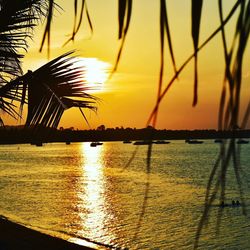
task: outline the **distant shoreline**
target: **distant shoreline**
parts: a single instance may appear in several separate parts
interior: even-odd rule
[[[240,138],[250,138],[250,130],[221,131],[213,130],[158,130],[150,128],[137,129],[127,128],[126,129],[120,128],[111,128],[100,130],[84,130],[62,129],[59,130],[55,129],[41,128],[37,129],[12,127],[7,128],[0,128],[0,144],[13,144],[34,143],[65,142],[81,142],[104,141],[128,141],[151,140],[176,140],[199,139],[217,139]]]

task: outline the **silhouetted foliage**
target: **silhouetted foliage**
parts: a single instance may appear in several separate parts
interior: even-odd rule
[[[1,0],[0,6],[0,109],[14,117],[21,115],[16,111],[16,107],[13,101],[18,101],[23,105],[27,100],[26,95],[28,87],[28,102],[29,108],[27,125],[42,125],[56,127],[64,110],[73,106],[93,109],[92,105],[95,98],[85,94],[85,88],[76,93],[71,88],[75,83],[70,79],[79,79],[78,70],[65,73],[68,63],[67,54],[54,60],[40,69],[23,75],[20,65],[20,60],[23,55],[18,51],[22,49],[27,50],[27,38],[32,36],[32,29],[41,20],[46,17],[46,24],[40,50],[42,50],[47,38],[48,55],[50,48],[50,34],[54,7],[59,7],[54,0],[25,0],[21,1],[7,0]],[[167,0],[160,0],[160,52],[161,58],[159,80],[156,103],[150,115],[146,125],[156,126],[159,107],[161,102],[185,67],[194,59],[194,86],[193,107],[198,103],[198,53],[203,48],[217,35],[221,32],[225,63],[225,70],[218,115],[218,130],[235,132],[246,127],[249,119],[250,109],[250,101],[241,122],[239,115],[242,84],[242,75],[243,61],[250,33],[250,0],[236,0],[226,17],[223,16],[223,0],[218,0],[218,11],[220,18],[220,24],[205,41],[199,41],[200,27],[203,11],[202,10],[203,0],[191,0],[191,36],[193,40],[194,52],[178,68],[175,59],[170,30],[170,24],[167,13]],[[211,205],[218,199],[222,202],[225,198],[227,173],[230,161],[232,161],[235,175],[239,190],[243,212],[245,214],[244,198],[241,184],[240,159],[238,146],[233,137],[228,144],[222,143],[219,155],[211,172],[207,187],[204,209],[197,231],[194,248],[198,247],[199,239],[210,212]],[[113,73],[117,69],[130,25],[133,6],[133,0],[118,0],[118,38],[121,43],[114,66]],[[91,31],[93,26],[86,5],[86,1],[82,1],[80,12],[78,10],[78,1],[74,0],[74,25],[71,38],[66,43],[73,41],[80,28],[85,7],[87,17]],[[167,35],[167,42],[174,70],[174,75],[164,87],[163,82],[164,65],[165,34]],[[227,43],[225,26],[234,16],[237,20],[232,44]],[[150,160],[152,145],[149,145],[147,157],[147,171],[150,175]],[[147,201],[149,182],[149,177],[145,187],[145,196],[142,215]],[[88,101],[76,101],[67,97],[70,92],[70,97],[85,97]],[[35,82],[31,79],[37,79],[38,75],[46,81]],[[219,226],[221,214],[218,215],[218,226]],[[42,96],[38,98],[38,92],[42,92]],[[150,131],[152,139],[155,131]],[[139,223],[141,223],[141,215]]]
[[[31,38],[33,34],[33,28],[42,21],[44,17],[48,18],[41,46],[42,49],[46,37],[48,41],[48,49],[50,42],[50,29],[54,9],[57,4],[50,0],[45,1],[39,0],[26,0],[22,1],[6,0],[0,2],[0,18],[1,22],[0,27],[0,109],[14,118],[22,117],[23,105],[28,103],[28,113],[26,123],[27,126],[33,126],[40,125],[50,127],[57,127],[64,111],[72,107],[78,107],[86,120],[86,118],[82,110],[83,108],[95,110],[95,106],[96,98],[86,93],[89,89],[84,78],[84,68],[75,66],[76,58],[72,57],[72,52],[66,53],[49,62],[33,72],[29,71],[24,75],[22,71],[20,58],[24,57],[22,53],[28,49],[28,38]],[[17,108],[13,101],[21,102],[19,112],[15,109]],[[75,33],[80,28],[76,27]],[[1,118],[0,122],[3,123]]]

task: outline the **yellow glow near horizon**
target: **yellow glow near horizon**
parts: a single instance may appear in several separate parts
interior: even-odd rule
[[[91,92],[98,92],[106,90],[104,85],[108,78],[109,72],[111,65],[108,63],[100,60],[96,58],[80,58],[75,62],[75,66],[84,68],[84,75],[83,77],[86,82],[91,89]]]
[[[71,34],[74,17],[74,13],[72,1],[57,0],[65,11],[53,19],[51,39],[51,59],[69,51],[75,50],[78,55],[76,60],[80,60],[79,64],[84,72],[82,76],[84,82],[93,89],[86,92],[95,95],[103,101],[98,106],[98,115],[89,115],[89,121],[92,127],[97,127],[103,124],[107,127],[133,127],[141,128],[145,126],[150,113],[155,105],[159,78],[160,58],[159,13],[160,6],[159,1],[135,1],[133,8],[133,17],[131,21],[128,34],[117,71],[109,81],[109,70],[114,67],[107,62],[114,63],[121,43],[117,39],[117,24],[116,20],[117,10],[117,1],[89,1],[88,7],[94,26],[94,31],[90,38],[88,24],[81,27],[74,43],[70,43],[64,47],[60,46],[68,39],[64,35]],[[198,103],[196,107],[192,107],[194,74],[193,70],[194,64],[192,60],[181,73],[161,102],[157,122],[157,129],[216,129],[221,92],[223,81],[225,64],[221,36],[217,35],[199,53],[198,70],[199,74]],[[176,63],[178,67],[193,53],[193,45],[190,33],[191,26],[190,1],[168,1],[169,17],[171,29],[171,36]],[[39,46],[42,38],[44,27],[40,26],[34,31],[35,36],[30,43],[30,47],[24,61],[24,73],[29,69],[34,70],[48,61],[46,51],[39,53]],[[205,1],[202,17],[199,44],[203,43],[220,24],[216,1]],[[248,43],[245,53],[244,65],[242,69],[242,91],[240,116],[242,118],[249,102],[250,84],[249,69],[250,47]],[[78,110],[70,109],[64,114],[59,126],[86,129]],[[166,52],[163,88],[167,86],[174,73],[171,66],[171,56]],[[236,16],[226,24],[227,42],[230,47],[233,40],[234,31],[237,20]],[[223,15],[227,15],[235,3],[233,0],[223,1]],[[17,124],[8,117],[4,120],[6,125]]]

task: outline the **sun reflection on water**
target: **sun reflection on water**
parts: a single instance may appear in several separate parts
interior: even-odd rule
[[[82,143],[82,152],[83,158],[82,171],[83,178],[81,184],[81,191],[82,191],[79,195],[81,196],[83,212],[80,216],[84,225],[83,226],[85,232],[87,231],[90,237],[92,236],[96,238],[97,237],[101,239],[104,236],[110,235],[107,225],[112,216],[107,209],[107,205],[105,199],[105,181],[103,160],[104,156],[105,146],[90,147],[89,143]]]

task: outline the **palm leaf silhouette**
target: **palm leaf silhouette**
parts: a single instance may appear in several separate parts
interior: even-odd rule
[[[73,53],[72,51],[64,54],[49,62],[33,72],[29,71],[24,75],[8,83],[0,89],[0,96],[5,95],[6,98],[13,99],[14,91],[18,86],[18,92],[15,96],[16,100],[20,101],[22,111],[22,106],[26,103],[28,103],[28,113],[26,123],[27,126],[34,126],[41,125],[45,127],[51,127],[56,128],[62,116],[64,111],[72,107],[87,108],[85,109],[96,110],[95,104],[97,100],[94,96],[87,94],[86,91],[90,89],[84,81],[83,70],[81,67],[75,67],[73,63],[77,62],[75,57],[68,57]]]
[[[28,113],[26,125],[35,125],[39,124],[50,127],[57,127],[57,126],[64,111],[72,107],[95,109],[94,105],[96,98],[84,92],[90,88],[84,84],[83,73],[82,69],[78,67],[72,69],[73,63],[73,58],[67,58],[73,52],[69,52],[53,60],[30,74],[28,78]],[[82,98],[76,100],[73,98]]]
[[[51,25],[53,16],[54,4],[55,6],[54,1],[55,0],[49,0],[49,5],[47,15],[46,25],[43,36],[39,51],[41,52],[43,48],[46,38],[47,38],[47,50],[48,56],[49,58],[50,48],[50,37]]]
[[[225,130],[230,130],[235,131],[240,128],[239,125],[240,99],[242,80],[242,69],[244,54],[250,31],[250,0],[246,5],[244,1],[238,1],[238,5],[240,6],[240,12],[238,16],[235,34],[231,49],[228,53],[224,27],[221,30],[224,50],[225,66],[225,77],[224,79],[219,110],[219,128]],[[198,248],[199,239],[202,231],[209,217],[211,206],[217,197],[217,195],[222,203],[226,197],[226,193],[227,173],[230,166],[229,165],[230,160],[232,161],[233,169],[242,206],[242,213],[246,215],[245,199],[242,185],[240,159],[240,150],[239,145],[236,145],[235,138],[231,138],[227,146],[224,142],[221,146],[220,153],[210,175],[206,193],[204,210],[197,229],[194,248]],[[241,128],[245,128],[249,117],[250,110],[249,103],[241,124]],[[221,0],[219,2],[219,10],[221,23],[223,22],[222,7],[222,3]],[[218,213],[217,226],[218,231],[221,221],[222,212]],[[227,105],[225,105],[226,97],[226,83],[228,84],[229,92]]]
[[[175,74],[177,71],[175,59],[173,49],[171,36],[168,18],[167,11],[167,5],[165,0],[161,0],[160,3],[160,41],[161,55],[159,79],[158,85],[157,100],[156,102],[157,104],[161,94],[163,81],[163,77],[165,62],[164,50],[165,46],[165,37],[164,35],[166,31],[166,33],[168,44],[170,54]],[[154,115],[152,124],[154,128],[156,125],[158,113],[158,105]]]
[[[89,12],[87,6],[87,4],[85,0],[82,0],[80,11],[80,15],[78,12],[78,0],[74,0],[74,22],[72,34],[70,38],[65,42],[63,46],[64,46],[70,42],[75,40],[75,37],[79,30],[81,26],[83,17],[84,9],[86,10],[86,14],[88,22],[89,27],[91,31],[92,34],[93,32],[93,27]],[[77,18],[79,18],[80,19],[78,21]],[[78,16],[79,14],[79,17]]]
[[[167,85],[162,91],[161,94],[157,100],[157,102],[151,112],[147,121],[146,126],[150,125],[150,124],[154,118],[155,114],[156,113],[161,102],[168,92],[173,85],[175,81],[183,70],[192,60],[195,56],[196,53],[197,53],[207,45],[221,30],[229,21],[233,16],[240,5],[240,2],[242,1],[237,1],[234,5],[231,10],[221,24],[205,41],[198,47],[196,52],[195,52],[186,59],[183,63],[178,69],[177,71],[170,80]]]
[[[129,27],[131,18],[132,10],[132,5],[133,1],[131,0],[119,0],[118,5],[118,19],[119,23],[118,38],[119,39],[121,40],[121,44],[119,49],[114,67],[112,73],[114,73],[117,69],[121,56],[127,34]],[[125,20],[126,18],[126,22]]]
[[[203,0],[192,0],[192,34],[194,49],[195,53],[194,60],[194,92],[193,105],[194,107],[197,103],[198,99],[197,87],[198,89],[198,72],[197,67],[198,67],[197,63],[198,57],[197,53],[199,38],[200,24],[202,8]]]
[[[27,43],[27,38],[32,37],[32,30],[39,20],[45,13],[47,8],[46,1],[36,0],[25,0],[21,1],[13,0],[4,0],[0,2],[0,73],[1,71],[0,80],[0,97],[1,95],[0,104],[0,109],[15,118],[19,115],[15,110],[16,106],[12,102],[21,100],[20,92],[18,90],[19,85],[13,85],[16,87],[9,89],[10,85],[4,86],[11,80],[22,75],[21,63],[20,59],[24,56],[20,52],[20,50],[26,50],[28,46]]]
[[[45,1],[31,0],[24,0],[20,1],[10,0],[5,0],[0,3],[0,45],[0,68],[1,76],[0,81],[1,83],[6,82],[6,79],[12,78],[21,75],[22,71],[20,65],[20,60],[23,56],[17,52],[21,49],[27,50],[27,37],[30,37],[32,29],[36,24],[41,16],[45,14],[46,6]]]

